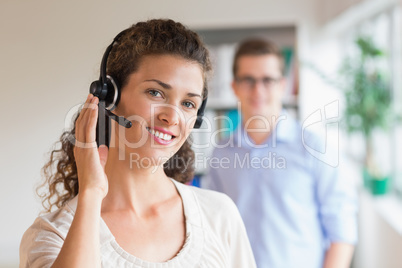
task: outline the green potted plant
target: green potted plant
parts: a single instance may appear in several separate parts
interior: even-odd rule
[[[373,194],[383,194],[387,192],[389,181],[389,174],[383,174],[374,156],[373,144],[374,132],[380,129],[386,129],[390,124],[391,89],[389,75],[381,66],[386,59],[385,53],[375,45],[372,39],[367,37],[360,37],[356,40],[357,56],[345,58],[340,74],[343,82],[341,86],[344,92],[345,101],[344,118],[343,122],[346,128],[347,132],[352,133],[358,132],[364,135],[366,153],[365,157],[363,174],[365,186],[369,188]]]

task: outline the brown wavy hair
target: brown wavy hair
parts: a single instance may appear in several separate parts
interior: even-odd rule
[[[176,55],[188,60],[199,64],[203,70],[204,80],[203,98],[207,98],[207,81],[208,73],[212,70],[208,51],[198,35],[180,23],[167,19],[154,19],[144,22],[140,22],[127,29],[113,47],[107,61],[107,73],[111,75],[120,88],[124,88],[131,74],[137,71],[142,58],[147,55]],[[75,124],[72,129],[63,133],[55,146],[61,144],[60,148],[55,148],[51,151],[49,160],[42,169],[45,181],[36,189],[41,199],[46,212],[50,212],[54,206],[60,208],[68,201],[77,195],[79,191],[77,168],[74,156]],[[194,176],[194,153],[191,147],[191,141],[189,138],[173,157],[164,164],[164,171],[166,175],[180,182],[185,183]],[[46,188],[43,193],[39,193],[42,188]],[[74,118],[75,123],[80,113]]]

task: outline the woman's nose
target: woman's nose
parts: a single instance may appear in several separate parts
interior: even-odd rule
[[[179,112],[180,112],[175,106],[169,105],[165,107],[161,107],[160,110],[158,114],[158,119],[164,122],[165,124],[170,125],[178,125],[180,121],[180,116]]]

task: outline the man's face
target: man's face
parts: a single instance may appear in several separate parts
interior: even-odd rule
[[[285,86],[285,80],[282,76],[280,64],[280,61],[277,56],[268,54],[269,55],[247,55],[239,57],[237,64],[238,66],[236,76],[232,84],[234,92],[241,103],[242,112],[245,117],[248,118],[255,116],[261,116],[268,117],[279,114],[282,108],[282,98]]]

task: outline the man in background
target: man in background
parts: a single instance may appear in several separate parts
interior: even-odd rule
[[[221,141],[219,145],[214,151],[207,176],[202,179],[202,187],[223,192],[230,196],[237,205],[246,227],[258,268],[315,268],[328,267],[346,268],[350,266],[355,244],[357,240],[357,203],[352,183],[337,175],[337,169],[321,161],[310,154],[303,145],[303,141],[320,151],[325,145],[324,139],[308,131],[302,129],[301,124],[291,117],[281,106],[286,84],[284,77],[284,62],[281,52],[276,45],[268,41],[256,39],[243,42],[238,48],[234,58],[232,87],[241,105],[241,123],[231,136]],[[222,159],[221,165],[216,164]]]

